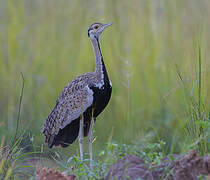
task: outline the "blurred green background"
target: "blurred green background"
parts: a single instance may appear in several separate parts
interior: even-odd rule
[[[190,121],[189,108],[189,97],[197,100],[198,88],[198,48],[200,44],[202,56],[202,74],[201,104],[204,111],[208,113],[210,108],[210,25],[210,0],[178,0],[174,1],[162,0],[109,0],[105,1],[99,0],[89,0],[85,1],[79,0],[18,0],[0,0],[0,137],[6,136],[8,142],[14,134],[16,126],[19,99],[22,83],[20,72],[24,73],[25,85],[21,113],[20,129],[29,132],[36,146],[44,144],[44,138],[40,132],[42,124],[54,105],[59,94],[67,83],[78,75],[95,69],[95,60],[92,48],[87,34],[88,26],[95,22],[109,23],[113,21],[113,25],[104,32],[101,37],[101,47],[104,59],[113,87],[112,98],[107,108],[97,119],[94,135],[97,137],[94,146],[95,150],[102,150],[109,137],[120,143],[134,143],[145,139],[152,142],[162,138],[166,142],[168,151],[179,152],[192,142],[188,141],[186,137],[186,124]],[[76,142],[72,147],[66,149],[70,151],[78,147]],[[182,82],[178,76],[179,72],[182,77]]]

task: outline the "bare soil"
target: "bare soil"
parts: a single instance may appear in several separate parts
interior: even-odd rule
[[[174,161],[167,157],[163,158],[160,165],[147,164],[140,158],[136,156],[131,155],[127,155],[120,160],[116,163],[111,166],[109,171],[105,179],[108,180],[114,179],[127,180],[141,179],[150,180],[162,180],[160,179],[169,180],[196,180],[200,177],[198,176],[202,176],[206,179],[210,179],[210,156],[206,156],[202,157],[195,151],[191,150],[184,156],[180,156],[174,155]]]

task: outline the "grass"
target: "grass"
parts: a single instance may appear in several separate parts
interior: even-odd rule
[[[62,1],[28,1],[0,0],[0,84],[0,137],[5,136],[5,146],[10,143],[15,131],[19,129],[18,136],[23,131],[30,135],[34,145],[39,150],[45,140],[40,132],[41,126],[48,114],[55,104],[56,99],[64,86],[76,76],[84,72],[93,71],[95,67],[92,49],[87,34],[87,29],[90,24],[96,21],[107,23],[113,22],[112,26],[103,33],[101,39],[101,47],[107,69],[113,85],[113,91],[111,101],[106,109],[97,119],[95,133],[94,153],[99,162],[99,167],[108,166],[112,163],[103,164],[98,154],[104,151],[115,153],[106,149],[110,146],[105,143],[111,134],[111,139],[115,141],[117,145],[124,144],[133,144],[131,151],[137,151],[134,146],[150,144],[155,146],[160,142],[165,142],[163,149],[164,154],[183,153],[191,148],[196,149],[202,154],[207,154],[210,150],[210,94],[210,63],[209,59],[210,35],[209,29],[210,25],[208,18],[210,14],[208,1],[185,0],[169,1],[163,0],[151,1],[124,1],[90,1],[84,2],[80,0]],[[62,150],[58,148],[53,150],[66,155],[62,163],[67,159],[74,157],[70,164],[76,167],[78,147],[76,143],[69,148]],[[24,91],[23,98],[20,98],[20,91],[22,87],[21,71],[24,77]],[[9,173],[14,165],[10,164],[6,170],[12,178],[13,172]],[[95,171],[97,177],[103,176],[107,169],[105,168],[101,176]],[[43,146],[44,154],[49,152],[47,147]],[[4,164],[4,156],[2,156],[0,165]],[[20,123],[16,124],[18,118]],[[160,155],[154,153],[155,157]],[[113,141],[108,140],[109,144]],[[145,138],[146,142],[142,143]]]
[[[37,152],[29,151],[29,145],[22,144],[23,140],[22,142],[24,136],[22,134],[21,136],[17,138],[15,142],[12,143],[14,144],[8,145],[4,145],[4,138],[2,138],[2,141],[0,149],[0,179],[6,179],[4,180],[11,179],[26,179],[32,176],[34,171],[33,168],[34,165],[30,164],[29,163],[29,158],[31,158]]]
[[[196,98],[192,95],[190,95],[189,88],[188,90],[185,86],[185,93],[187,96],[188,102],[187,107],[188,105],[188,110],[187,115],[188,113],[188,119],[186,127],[186,134],[187,140],[191,142],[191,146],[193,144],[194,148],[195,148],[203,155],[209,152],[209,131],[208,133],[210,126],[209,115],[209,111],[202,102],[203,102],[201,94],[202,86],[202,69],[201,50],[199,46],[198,51],[198,62],[197,91],[198,94]],[[180,73],[179,72],[179,77],[182,82],[183,82],[183,80]]]

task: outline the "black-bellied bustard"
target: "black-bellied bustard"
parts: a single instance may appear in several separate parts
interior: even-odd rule
[[[62,147],[66,147],[74,142],[79,135],[80,156],[83,160],[83,148],[84,136],[86,137],[88,134],[90,160],[94,159],[93,158],[92,151],[92,132],[96,118],[104,109],[107,105],[110,99],[112,90],[112,85],[109,79],[104,62],[102,56],[100,48],[99,39],[100,34],[104,31],[104,29],[111,25],[112,23],[107,24],[97,23],[93,23],[88,29],[88,35],[91,41],[94,50],[96,61],[96,68],[94,72],[89,72],[81,75],[77,77],[68,84],[63,90],[56,101],[56,105],[48,116],[43,125],[42,132],[45,136],[45,141],[51,149],[54,145],[55,146],[61,145]]]

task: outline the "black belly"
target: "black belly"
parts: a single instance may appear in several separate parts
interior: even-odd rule
[[[109,84],[108,82],[107,84],[106,84],[100,89],[96,87],[92,87],[91,89],[92,89],[94,93],[93,106],[94,110],[93,117],[95,117],[96,118],[104,109],[107,105],[111,97],[112,88]]]
[[[92,117],[92,110],[93,112],[93,117],[95,120],[97,116],[104,110],[108,103],[111,97],[112,88],[108,82],[100,89],[96,87],[91,87],[92,91],[94,92],[93,95],[94,95],[93,100],[93,105],[88,108],[84,113],[83,115],[84,117],[84,136],[87,136],[89,131],[91,119]],[[79,132],[79,128],[80,118],[77,118],[69,124],[64,128],[59,131],[59,132],[55,137],[53,143],[51,147],[54,145],[56,146],[61,145],[62,147],[66,147],[74,142],[78,136]]]

